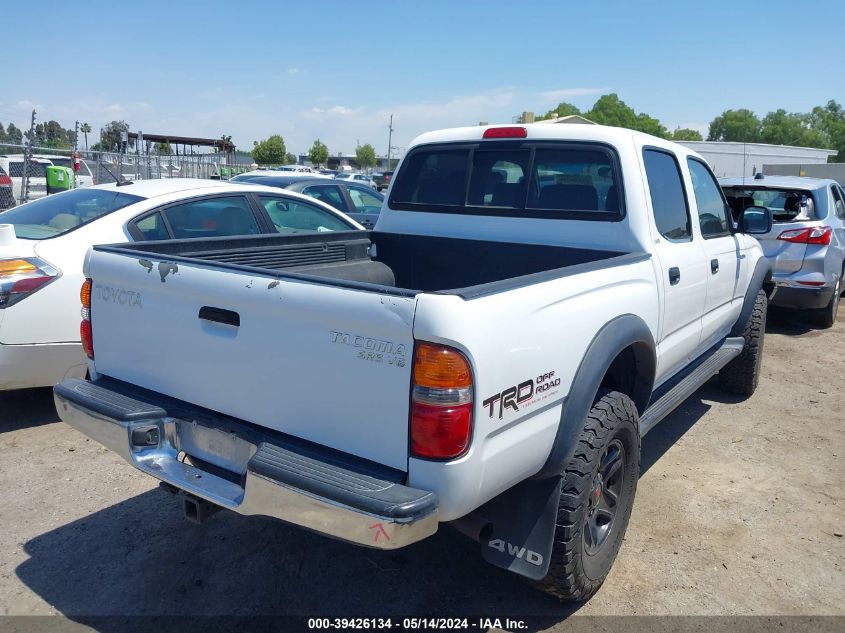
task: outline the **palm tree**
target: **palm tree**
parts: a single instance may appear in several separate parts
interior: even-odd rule
[[[83,123],[80,127],[80,131],[84,134],[85,138],[85,140],[86,152],[88,149],[88,141],[87,134],[92,131],[91,127],[88,123]]]

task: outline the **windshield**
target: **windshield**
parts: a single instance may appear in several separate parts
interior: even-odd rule
[[[734,218],[738,218],[741,212],[749,206],[756,206],[768,208],[772,212],[773,222],[778,223],[787,223],[795,221],[815,219],[814,204],[813,196],[809,191],[785,189],[736,187],[728,187],[724,189],[727,200],[732,210]]]
[[[25,239],[46,239],[60,235],[117,210],[144,199],[141,197],[111,190],[84,188],[48,196],[0,213],[0,223],[14,225],[16,236]]]

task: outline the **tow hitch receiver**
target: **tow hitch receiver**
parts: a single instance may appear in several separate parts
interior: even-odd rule
[[[183,504],[183,510],[185,518],[191,522],[199,525],[206,521],[209,517],[221,509],[221,507],[198,497],[187,493],[181,493]]]

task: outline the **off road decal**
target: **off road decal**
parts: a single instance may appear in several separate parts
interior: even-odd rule
[[[560,384],[560,378],[555,378],[555,371],[550,371],[534,378],[528,379],[514,386],[509,387],[501,392],[487,398],[481,403],[487,408],[490,419],[497,412],[499,420],[503,418],[506,408],[518,412],[521,408],[526,408],[546,399],[558,391]]]

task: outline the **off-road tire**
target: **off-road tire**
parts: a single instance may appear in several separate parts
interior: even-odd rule
[[[746,396],[751,396],[757,387],[761,370],[768,303],[765,291],[761,289],[757,295],[754,306],[742,331],[742,336],[745,342],[742,352],[719,371],[719,381],[722,389],[729,392]]]
[[[842,290],[842,275],[840,275],[835,288],[831,300],[827,306],[817,311],[816,317],[817,323],[821,328],[826,329],[831,327],[835,324],[837,316]],[[845,270],[843,270],[843,275],[845,275]]]
[[[639,475],[640,459],[640,443],[637,408],[627,395],[615,391],[601,390],[587,418],[573,455],[564,471],[551,562],[547,576],[537,583],[538,587],[562,600],[585,601],[595,593],[604,581],[619,551],[631,513]],[[624,453],[622,465],[616,470],[621,471],[615,513],[604,540],[594,552],[590,553],[589,537],[584,535],[590,528],[599,470],[608,451],[621,446]],[[615,482],[615,478],[609,477],[607,482]]]

